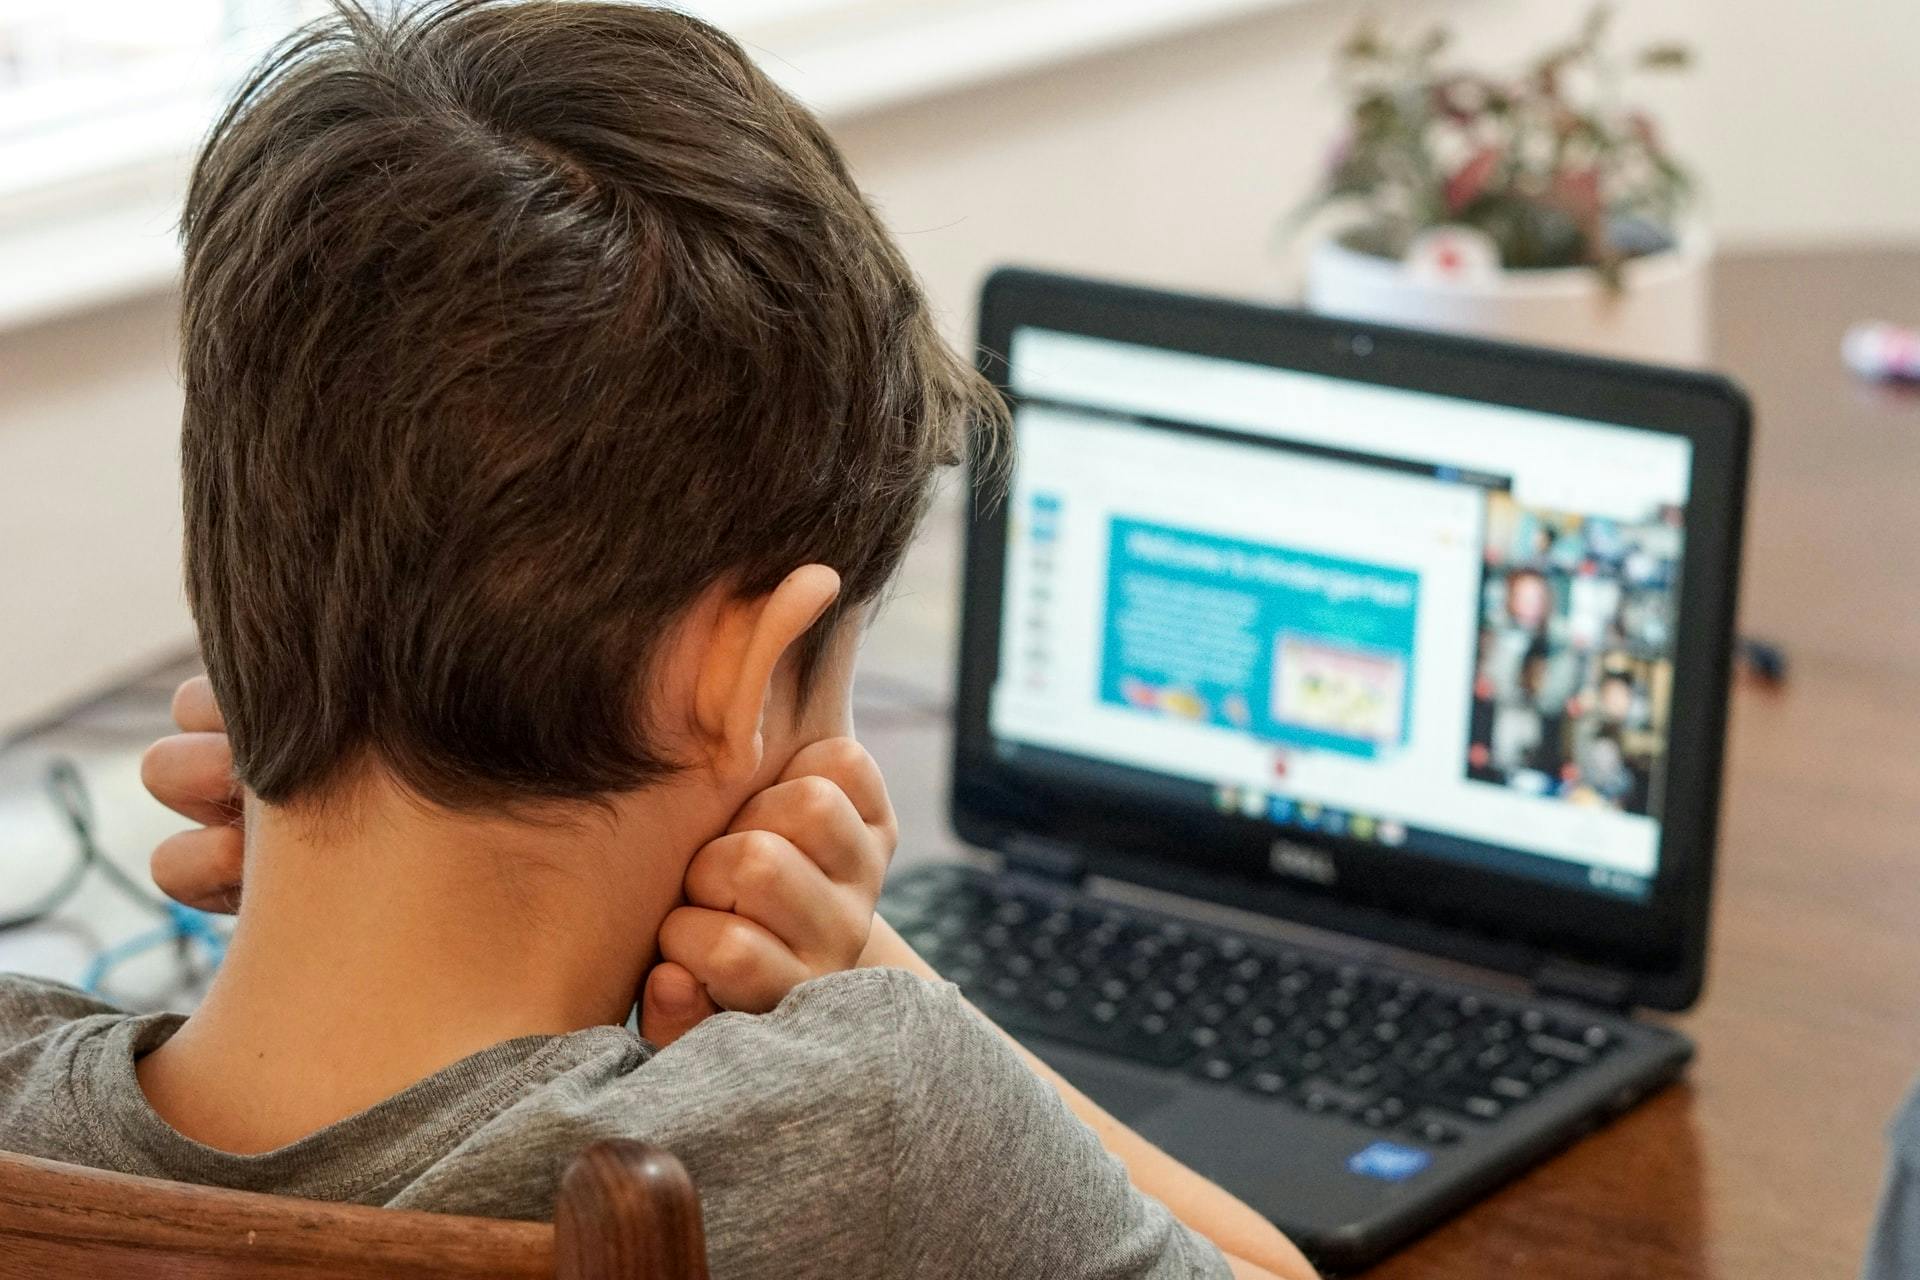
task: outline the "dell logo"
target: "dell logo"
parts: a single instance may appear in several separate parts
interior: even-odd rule
[[[1324,886],[1333,884],[1337,878],[1337,868],[1331,856],[1324,851],[1284,839],[1275,839],[1270,847],[1269,864],[1272,871],[1278,874]]]

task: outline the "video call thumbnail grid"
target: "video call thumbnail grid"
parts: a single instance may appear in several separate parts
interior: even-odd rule
[[[1680,510],[1666,505],[1637,521],[1621,521],[1525,506],[1505,492],[1490,494],[1477,663],[1468,749],[1469,777],[1531,794],[1639,814],[1653,814],[1664,759],[1673,671],[1673,616],[1682,543]]]

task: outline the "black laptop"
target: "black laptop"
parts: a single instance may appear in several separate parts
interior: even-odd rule
[[[1691,1056],[1687,1039],[1635,1012],[1688,1008],[1702,987],[1749,426],[1744,397],[1722,378],[1345,322],[1288,310],[1007,270],[984,289],[982,361],[1012,401],[1016,427],[1010,478],[976,477],[968,546],[951,806],[953,825],[992,865],[927,867],[899,876],[882,905],[904,936],[988,1013],[1123,1121],[1266,1214],[1324,1266],[1345,1270],[1372,1261],[1673,1080]]]

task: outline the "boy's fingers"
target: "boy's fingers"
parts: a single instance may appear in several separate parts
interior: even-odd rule
[[[148,791],[165,806],[188,819],[210,825],[228,825],[239,816],[239,790],[232,773],[232,755],[228,738],[222,732],[184,732],[161,739],[146,750],[141,762],[141,780]]]
[[[245,835],[237,826],[212,826],[181,832],[162,841],[151,856],[150,867],[153,880],[163,893],[184,905],[211,912],[231,913],[237,910],[240,894]]]
[[[207,732],[224,732],[224,720],[216,702],[210,681],[204,675],[191,678],[180,685],[172,699],[172,715],[175,722],[182,730],[190,733]]]
[[[723,835],[702,848],[689,865],[683,888],[690,904],[715,911],[735,913],[761,926],[805,962],[837,968],[853,964],[870,928],[871,906],[859,910],[847,891],[832,883],[822,869],[804,852],[776,833],[760,830]]]
[[[751,798],[733,819],[730,834],[743,834],[753,831],[776,832],[803,851],[836,883],[862,887],[877,895],[891,852],[891,842],[868,826],[841,787],[824,776],[811,774],[776,783]]]
[[[772,1009],[795,986],[813,976],[800,960],[763,927],[737,914],[690,906],[676,909],[664,919],[659,937],[661,956],[686,968],[720,1008],[761,1014]]]
[[[867,750],[852,737],[835,737],[812,743],[797,752],[781,775],[783,781],[811,775],[822,776],[835,783],[847,797],[864,823],[892,837],[897,834],[897,821],[881,771]]]
[[[182,685],[174,700],[175,719],[188,731],[162,739],[149,748],[141,760],[141,782],[161,804],[204,827],[172,835],[156,847],[150,861],[151,876],[164,894],[185,905],[208,911],[230,913],[238,909],[245,837],[240,824],[241,794],[232,774],[232,752],[204,677]]]
[[[660,962],[653,967],[646,980],[642,998],[639,1024],[642,1037],[658,1047],[664,1048],[720,1010],[689,970],[674,962]]]

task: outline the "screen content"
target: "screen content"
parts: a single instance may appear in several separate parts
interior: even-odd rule
[[[1643,899],[1657,869],[1680,562],[1691,444],[1654,432],[1031,328],[1016,332],[1010,356],[1018,451],[1009,511],[999,670],[989,716],[997,751],[1027,769],[1071,768],[1275,825]]]

